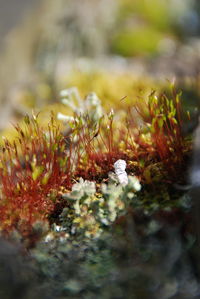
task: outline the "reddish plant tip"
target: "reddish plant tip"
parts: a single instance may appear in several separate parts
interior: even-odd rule
[[[60,185],[70,186],[70,181],[71,173],[69,159],[69,153],[64,150],[66,145],[64,136],[60,132],[59,128],[55,123],[53,117],[46,130],[40,127],[36,116],[30,119],[27,115],[24,120],[25,124],[23,129],[18,126],[15,127],[18,133],[18,137],[13,143],[5,139],[2,151],[0,155],[1,166],[0,170],[1,190],[0,214],[1,230],[8,232],[13,229],[17,229],[23,234],[29,230],[34,223],[39,220],[45,220],[54,209],[54,206],[57,200],[57,194],[54,190],[58,190]]]
[[[140,116],[143,121],[144,125],[149,132],[151,140],[152,153],[153,151],[157,162],[161,162],[164,166],[168,174],[173,179],[177,178],[180,174],[179,170],[181,171],[183,167],[185,167],[188,152],[192,151],[191,150],[191,142],[183,135],[182,130],[184,115],[183,110],[182,112],[181,97],[180,99],[181,93],[176,92],[174,87],[172,87],[171,99],[164,94],[157,96],[154,90],[150,95],[147,104],[142,105],[141,103],[136,104],[135,108],[137,112]]]
[[[159,181],[171,183],[178,179],[186,162],[187,155],[191,149],[191,142],[183,136],[182,131],[183,113],[181,107],[180,95],[173,88],[171,99],[164,94],[157,97],[155,92],[151,93],[147,102],[141,102],[135,105],[134,116],[130,108],[127,112],[127,120],[121,120],[115,121],[115,116],[113,111],[106,117],[102,117],[97,121],[92,119],[87,115],[74,115],[74,121],[71,125],[66,136],[60,132],[60,127],[56,124],[53,114],[49,125],[44,129],[38,123],[38,118],[34,114],[32,118],[25,116],[23,129],[18,124],[15,128],[19,134],[13,143],[5,139],[0,156],[1,201],[0,206],[0,230],[7,232],[17,229],[25,236],[31,236],[34,224],[38,221],[47,221],[53,214],[53,218],[58,217],[59,211],[64,206],[59,191],[61,187],[70,190],[73,181],[81,177],[87,180],[94,180],[98,183],[107,178],[110,171],[114,171],[113,165],[119,159],[127,161],[127,174],[136,175],[144,185]]]

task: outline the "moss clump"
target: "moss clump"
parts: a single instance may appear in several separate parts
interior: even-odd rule
[[[24,239],[34,243],[40,235],[34,228],[37,222],[43,221],[51,224],[54,220],[58,225],[60,221],[59,216],[64,208],[65,221],[66,227],[71,227],[71,232],[77,229],[89,236],[98,236],[102,231],[104,226],[111,225],[121,213],[125,213],[129,205],[127,202],[133,198],[132,191],[129,185],[124,190],[119,186],[104,184],[108,182],[109,172],[113,171],[115,162],[121,158],[127,166],[127,174],[134,175],[145,191],[153,194],[155,184],[163,186],[162,199],[164,201],[171,196],[171,186],[174,182],[184,184],[182,173],[183,168],[186,167],[188,156],[191,150],[191,139],[186,138],[182,132],[183,115],[181,104],[180,94],[172,87],[171,95],[151,93],[147,99],[142,99],[127,109],[125,115],[121,115],[118,111],[104,114],[101,102],[93,92],[83,100],[76,89],[62,91],[62,102],[73,110],[74,116],[61,115],[64,121],[65,133],[61,132],[59,125],[53,116],[45,130],[40,124],[37,116],[25,117],[23,128],[16,126],[18,138],[11,142],[5,139],[1,154],[1,164],[0,173],[2,185],[1,189],[2,199],[0,206],[1,230],[5,233],[9,233],[16,229],[22,234]],[[90,184],[94,185],[92,196],[87,194]],[[75,181],[81,179],[79,183],[74,184],[71,193],[67,193]],[[95,181],[87,185],[83,180]],[[101,195],[96,196],[95,191]]]

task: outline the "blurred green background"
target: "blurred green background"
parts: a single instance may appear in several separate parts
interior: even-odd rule
[[[176,79],[179,84],[193,102],[197,101],[200,91],[200,37],[200,4],[198,0],[76,0],[28,0],[6,1],[0,0],[0,106],[0,131],[9,127],[11,122],[17,122],[25,113],[30,113],[31,109],[42,109],[47,106],[51,109],[58,110],[62,108],[58,105],[59,99],[58,95],[60,89],[69,87],[74,85],[78,86],[82,95],[92,90],[96,91],[105,103],[115,103],[125,96],[135,97],[142,89],[146,92],[153,87],[158,88],[166,84],[166,80]]]

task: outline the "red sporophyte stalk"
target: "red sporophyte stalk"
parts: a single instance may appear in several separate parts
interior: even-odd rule
[[[127,160],[127,171],[131,174],[135,174],[141,179],[143,183],[150,182],[150,172],[160,172],[159,177],[167,176],[167,181],[171,181],[177,178],[184,167],[186,162],[186,157],[191,148],[191,142],[188,142],[182,133],[183,113],[181,107],[180,95],[173,88],[171,98],[168,98],[164,93],[157,97],[155,92],[151,93],[147,102],[143,101],[136,103],[132,110],[127,110],[127,121],[125,125],[121,119],[119,123],[114,120],[114,114],[109,114],[107,118],[103,118],[95,125],[91,123],[89,118],[85,117],[81,127],[77,134],[78,138],[79,154],[77,155],[78,166],[76,174],[77,177],[81,176],[86,179],[101,181],[102,179],[107,177],[109,171],[113,171],[113,164],[119,159]],[[135,111],[133,118],[132,115],[133,111]]]
[[[11,143],[5,138],[0,157],[0,173],[1,189],[0,212],[0,229],[5,232],[9,232],[13,229],[17,229],[26,237],[30,237],[32,228],[37,221],[46,221],[52,215],[56,215],[63,203],[59,193],[60,188],[70,189],[73,181],[81,177],[90,180],[94,180],[99,183],[108,177],[108,172],[114,170],[113,165],[119,158],[127,161],[127,172],[138,176],[143,184],[153,182],[153,176],[157,176],[156,180],[163,179],[161,172],[168,174],[167,181],[171,182],[180,175],[183,166],[185,157],[190,149],[191,142],[188,143],[182,133],[182,116],[180,96],[173,89],[172,98],[168,99],[164,93],[158,97],[153,91],[146,102],[137,103],[132,110],[127,111],[127,123],[123,119],[115,121],[113,112],[101,118],[97,121],[92,120],[88,115],[75,115],[67,138],[61,132],[53,116],[46,130],[39,126],[36,115],[32,118],[26,117],[23,129],[17,125],[18,138]],[[138,113],[132,117],[133,110]]]
[[[71,186],[71,178],[70,151],[65,150],[66,145],[64,136],[60,132],[59,127],[55,124],[53,116],[49,125],[47,131],[42,129],[39,125],[36,117],[31,118],[25,117],[25,129],[15,126],[19,136],[13,143],[4,138],[4,144],[0,156],[1,167],[0,168],[1,191],[0,212],[0,229],[7,232],[13,229],[17,229],[23,234],[28,234],[33,224],[39,220],[46,220],[52,211],[57,200],[57,194],[60,186],[64,186],[67,188]]]
[[[151,141],[150,145],[152,153],[152,157],[155,161],[160,162],[164,165],[166,170],[169,175],[169,172],[172,180],[179,175],[181,170],[184,166],[187,153],[191,150],[191,142],[188,142],[182,132],[183,118],[183,113],[181,104],[180,93],[177,93],[173,86],[171,98],[168,98],[164,93],[157,97],[154,91],[150,94],[147,103],[137,103],[135,107],[137,112],[143,120],[144,127],[147,132],[149,132]],[[141,144],[140,143],[137,139],[137,144]]]
[[[85,179],[100,181],[108,176],[108,172],[113,170],[113,165],[119,158],[123,158],[124,155],[119,146],[119,145],[116,127],[113,127],[113,115],[109,115],[101,119],[98,124],[91,124],[90,120],[86,117],[84,124],[82,128],[78,133],[79,146],[83,147],[82,148],[82,156],[80,157],[76,174],[79,178],[79,175]]]

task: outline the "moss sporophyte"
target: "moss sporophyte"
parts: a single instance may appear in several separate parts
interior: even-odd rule
[[[176,93],[174,86],[170,97],[152,92],[147,101],[142,99],[129,108],[122,114],[116,109],[107,114],[103,110],[101,103],[95,93],[90,93],[85,100],[81,98],[76,88],[61,91],[62,102],[72,109],[73,115],[58,114],[57,118],[52,114],[50,122],[45,126],[40,126],[38,116],[26,116],[22,126],[16,125],[17,137],[14,141],[3,139],[0,157],[1,200],[0,205],[0,227],[2,232],[8,233],[16,229],[26,238],[32,238],[34,222],[41,221],[49,223],[64,221],[70,228],[72,233],[82,228],[87,235],[96,236],[101,230],[103,225],[107,225],[115,220],[118,214],[118,210],[123,211],[127,208],[127,198],[132,198],[132,191],[139,191],[142,185],[144,190],[152,190],[154,185],[167,186],[179,181],[191,149],[191,140],[182,134],[183,112],[181,106],[180,93]],[[111,185],[109,173],[114,172],[115,179]],[[61,131],[60,126],[64,127],[67,134]],[[67,213],[67,221],[62,220]],[[91,189],[91,194],[86,193]]]

